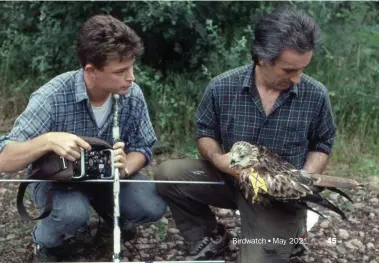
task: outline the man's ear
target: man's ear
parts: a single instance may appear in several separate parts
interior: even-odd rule
[[[271,67],[275,66],[275,60],[269,61],[271,60],[259,60],[259,65],[262,67]]]
[[[90,78],[95,79],[96,77],[97,70],[95,66],[92,64],[87,64],[84,69],[85,72]]]

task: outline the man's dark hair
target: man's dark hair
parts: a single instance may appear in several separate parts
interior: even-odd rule
[[[77,38],[76,49],[77,56],[82,67],[89,63],[93,64],[97,69],[102,69],[108,59],[122,59],[126,57],[136,57],[142,55],[144,50],[143,44],[139,36],[128,26],[119,20],[109,15],[97,15],[92,17],[82,25]]]
[[[262,17],[258,22],[255,29],[251,52],[253,61],[257,64],[259,59],[267,60],[274,63],[275,59],[279,57],[282,51],[285,49],[295,50],[301,53],[307,52],[313,50],[317,42],[319,41],[320,31],[319,27],[313,19],[302,11],[286,7],[276,9],[272,12]]]

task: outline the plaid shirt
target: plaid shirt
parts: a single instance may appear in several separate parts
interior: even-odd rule
[[[254,65],[250,64],[224,73],[214,78],[206,89],[196,115],[197,123],[197,138],[204,137],[210,137],[216,139],[223,147],[225,152],[229,152],[233,144],[238,141],[245,141],[265,146],[293,164],[298,169],[303,169],[308,151],[318,151],[330,154],[336,132],[336,127],[334,122],[329,98],[327,94],[327,89],[320,83],[306,75],[302,73],[300,85],[294,85],[288,90],[281,93],[270,114],[266,117],[254,80]]]
[[[32,94],[29,102],[25,110],[16,120],[13,128],[9,134],[0,138],[0,152],[11,141],[26,141],[48,132],[52,131],[67,132],[80,136],[96,137],[105,141],[113,145],[112,133],[113,117],[113,111],[102,126],[98,129],[86,91],[84,80],[83,69],[62,74],[54,78]],[[120,132],[120,138],[125,142],[125,151],[130,152],[141,152],[147,159],[146,165],[150,163],[152,159],[152,147],[156,140],[156,136],[149,118],[147,106],[142,92],[140,88],[137,84],[133,83],[128,93],[125,95],[120,96],[119,118]]]

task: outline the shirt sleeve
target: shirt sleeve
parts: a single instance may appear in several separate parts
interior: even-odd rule
[[[315,119],[315,125],[310,139],[309,148],[310,151],[317,151],[322,152],[326,154],[330,154],[332,150],[332,146],[333,146],[336,134],[336,125],[334,120],[333,115],[332,109],[329,96],[328,96],[326,91],[325,91],[321,104],[321,108],[318,114]]]
[[[150,118],[146,101],[142,92],[138,86],[137,88],[137,98],[139,102],[137,108],[136,106],[135,112],[132,133],[127,135],[128,137],[126,142],[125,148],[127,152],[140,152],[145,156],[147,160],[144,167],[150,164],[152,160],[152,148],[157,139]]]
[[[219,142],[221,141],[219,122],[219,107],[217,102],[217,98],[215,92],[216,82],[212,82],[206,89],[203,96],[198,108],[196,115],[196,135],[197,139],[204,137],[209,137],[213,138]]]
[[[40,92],[36,90],[30,97],[30,99],[26,108],[16,120],[12,129],[10,133],[0,138],[0,152],[12,141],[23,142],[32,139],[49,131],[50,131],[53,121],[53,110],[51,106],[52,104],[47,97]]]

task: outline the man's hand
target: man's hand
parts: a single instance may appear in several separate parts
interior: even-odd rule
[[[74,161],[80,158],[81,147],[85,150],[90,151],[92,147],[88,143],[78,136],[70,133],[64,132],[51,132],[46,135],[48,148],[52,151],[70,161]]]
[[[126,172],[125,170],[127,161],[126,159],[126,155],[124,150],[125,144],[124,142],[117,142],[113,147],[115,155],[115,167],[118,168],[119,168],[120,174],[120,178],[126,177],[125,176]]]
[[[207,137],[202,137],[197,141],[200,154],[206,159],[210,161],[218,170],[220,170],[225,173],[232,175],[234,177],[238,178],[239,174],[239,169],[233,169],[229,168],[230,160],[230,154],[228,153],[223,153],[219,144],[215,139]]]
[[[234,177],[238,178],[240,173],[240,169],[235,169],[229,168],[230,160],[230,154],[228,153],[224,154],[219,154],[214,156],[213,155],[211,160],[214,165],[220,170],[233,176]]]

